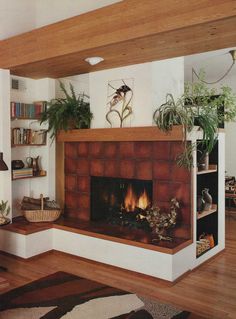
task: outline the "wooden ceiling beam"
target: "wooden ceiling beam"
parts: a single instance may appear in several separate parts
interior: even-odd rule
[[[149,0],[145,1],[135,0],[127,0],[56,23],[4,40],[0,42],[0,67],[10,69],[13,74],[35,78],[48,77],[59,77],[84,73],[97,70],[185,55],[218,49],[236,45],[236,5],[234,0],[217,0],[213,1],[203,0],[194,0],[190,1],[182,0]],[[105,57],[105,61],[94,67],[89,66],[83,59],[93,55]]]

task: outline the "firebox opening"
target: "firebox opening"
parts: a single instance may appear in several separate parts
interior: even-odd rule
[[[152,205],[152,181],[150,180],[127,179],[121,178],[99,177],[91,176],[91,221],[103,221],[115,224],[131,226],[136,219],[136,216]]]

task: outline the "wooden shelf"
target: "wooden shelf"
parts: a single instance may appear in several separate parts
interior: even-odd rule
[[[47,144],[45,143],[43,144],[13,144],[10,146],[15,147],[20,147],[31,146],[29,147],[34,146],[44,146]]]
[[[209,169],[207,170],[203,170],[197,171],[197,175],[199,175],[213,173],[217,172],[217,165],[209,165]]]
[[[12,121],[17,120],[31,120],[36,121],[40,120],[40,117],[35,118],[25,117],[11,117],[11,119]]]
[[[113,128],[85,129],[81,129],[65,131],[60,131],[57,137],[57,142],[67,142],[86,141],[90,142],[95,141],[157,141],[183,141],[183,131],[182,126],[174,126],[171,132],[165,133],[159,129],[155,125],[150,127],[141,127],[119,128]]]
[[[199,212],[197,212],[197,219],[200,219],[216,212],[217,210],[217,206],[216,204],[212,204],[212,208],[210,210]]]
[[[47,175],[46,171],[44,175],[30,176],[28,176],[16,178],[12,178],[12,181],[25,179],[29,179],[43,177],[47,176]]]

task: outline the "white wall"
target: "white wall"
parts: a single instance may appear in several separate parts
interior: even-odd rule
[[[68,82],[72,82],[76,92],[84,92],[90,96],[90,106],[95,118],[92,122],[92,127],[96,128],[111,127],[105,118],[108,107],[107,109],[108,82],[113,80],[124,79],[133,79],[133,90],[134,94],[132,103],[133,113],[130,120],[126,126],[149,126],[153,124],[153,113],[158,106],[165,102],[166,94],[171,93],[174,97],[178,97],[183,93],[184,85],[184,58],[179,58],[164,60],[112,69],[99,71],[77,76],[61,79],[68,89]],[[62,96],[57,83],[56,96]]]
[[[9,71],[4,70],[0,70],[0,152],[3,152],[3,156],[4,160],[8,166],[9,170],[7,171],[0,171],[0,200],[5,200],[3,201],[9,200],[8,201],[11,206],[11,159],[10,134],[9,136],[10,128],[10,76]]]
[[[31,0],[0,0],[0,38],[1,40],[21,33],[26,32],[35,28],[36,26],[36,10],[35,1]]]

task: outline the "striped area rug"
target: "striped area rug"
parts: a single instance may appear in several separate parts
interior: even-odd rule
[[[155,301],[151,301],[131,293],[101,284],[96,282],[63,272],[56,273],[10,291],[4,294],[0,295],[0,319],[74,319],[135,319],[182,318],[180,319],[188,318],[189,313],[180,311],[170,306],[161,304]]]

